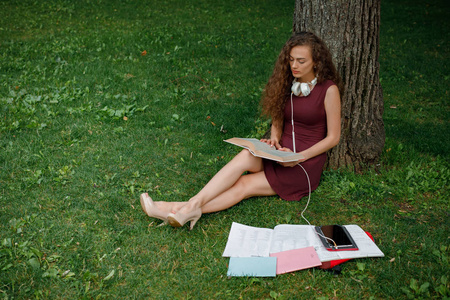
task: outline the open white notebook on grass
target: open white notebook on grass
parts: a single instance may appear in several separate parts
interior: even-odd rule
[[[275,226],[273,229],[253,227],[233,222],[230,231],[228,239],[223,255],[225,257],[250,257],[257,256],[268,257],[273,253],[309,247],[314,247],[321,262],[326,262],[334,260],[345,259],[373,257],[384,257],[383,253],[366,233],[357,225],[343,225],[347,230],[357,245],[358,250],[342,251],[330,251],[326,249],[315,230],[315,226],[311,225],[290,225],[284,224]]]

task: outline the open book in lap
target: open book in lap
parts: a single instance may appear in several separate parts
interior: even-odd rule
[[[276,161],[281,162],[289,162],[296,161],[300,160],[304,158],[300,153],[288,152],[280,151],[257,139],[253,138],[231,138],[223,141],[242,147],[249,150],[254,156]]]

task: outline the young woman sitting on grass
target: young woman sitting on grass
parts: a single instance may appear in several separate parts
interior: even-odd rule
[[[278,195],[285,200],[299,200],[318,186],[328,150],[338,144],[341,131],[341,108],[339,87],[341,82],[328,49],[321,39],[309,32],[301,32],[291,36],[282,49],[277,60],[272,74],[265,88],[262,104],[263,112],[272,118],[272,122],[270,139],[260,140],[281,151],[300,152],[305,158],[296,162],[280,163],[253,156],[248,150],[243,150],[228,163],[194,196],[186,202],[153,202],[146,192],[140,196],[140,200],[143,210],[148,216],[160,219],[175,227],[180,227],[190,221],[190,230],[203,214],[224,210],[249,197]]]

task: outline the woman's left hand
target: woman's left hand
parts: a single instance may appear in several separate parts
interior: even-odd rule
[[[289,162],[277,162],[281,165],[285,167],[293,167],[302,162],[306,160],[306,158],[304,158],[302,159],[297,161]],[[290,149],[285,147],[282,147],[277,150],[281,151],[288,152],[294,152]]]

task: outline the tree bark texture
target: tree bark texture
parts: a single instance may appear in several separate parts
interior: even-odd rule
[[[326,43],[332,54],[335,65],[343,80],[344,90],[342,97],[342,131],[340,143],[328,153],[328,167],[335,168],[343,166],[354,166],[357,171],[364,165],[374,163],[379,158],[384,146],[385,134],[382,116],[384,108],[382,90],[379,79],[379,37],[380,15],[380,0],[296,0],[293,25],[293,32],[308,31],[313,32]]]

